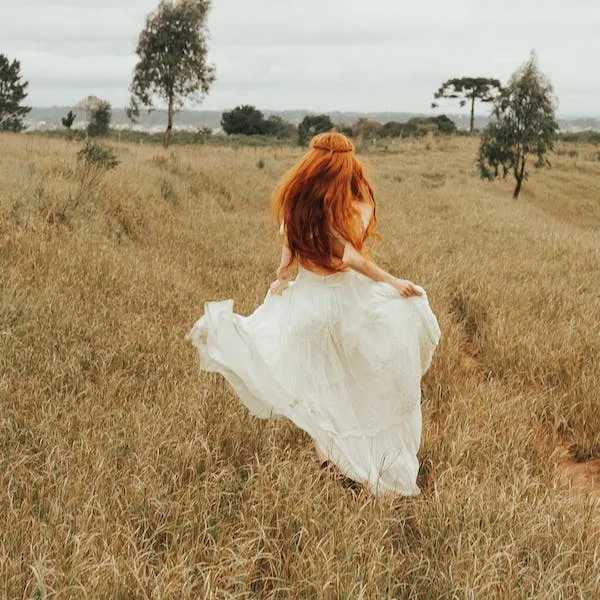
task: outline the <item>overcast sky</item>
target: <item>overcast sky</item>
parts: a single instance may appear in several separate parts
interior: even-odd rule
[[[600,76],[597,63],[600,52],[600,0],[214,0],[208,23],[211,35],[209,59],[217,68],[217,81],[200,108],[221,109],[248,102],[264,109],[305,109],[323,111],[428,111],[434,91],[447,78],[461,76],[490,76],[505,81],[536,49],[541,69],[551,77],[559,101],[559,115],[600,115]],[[0,0],[0,52],[21,61],[22,73],[30,83],[29,103],[35,106],[73,105],[90,93],[109,99],[116,108],[127,104],[129,83],[136,60],[134,46],[147,14],[156,8],[159,0]],[[454,105],[446,107],[447,112],[457,112]]]

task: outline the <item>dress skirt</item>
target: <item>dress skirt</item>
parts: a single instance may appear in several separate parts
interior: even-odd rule
[[[263,303],[249,317],[233,313],[233,300],[206,303],[204,315],[196,322],[187,336],[198,350],[202,370],[221,373],[252,414],[260,418],[286,417],[311,436],[323,453],[347,476],[366,485],[376,494],[391,492],[414,496],[420,492],[416,482],[419,466],[417,455],[421,434],[420,379],[430,365],[440,334],[440,328],[423,289],[420,297],[403,298],[390,284],[376,282],[352,270],[324,276],[300,267],[298,276],[280,296],[268,293]]]

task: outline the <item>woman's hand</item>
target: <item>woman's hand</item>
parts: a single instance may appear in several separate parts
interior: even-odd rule
[[[277,295],[282,295],[283,291],[289,286],[289,281],[286,279],[278,279],[270,285],[270,293]]]
[[[397,291],[404,297],[422,296],[422,292],[420,290],[415,284],[410,281],[406,280],[396,279],[394,283],[392,284]]]

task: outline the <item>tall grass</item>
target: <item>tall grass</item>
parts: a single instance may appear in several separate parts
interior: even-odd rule
[[[553,170],[533,173],[518,202],[511,201],[511,183],[485,184],[477,179],[473,161],[478,140],[402,141],[389,152],[364,155],[377,191],[382,231],[387,241],[373,251],[380,264],[426,287],[444,335],[423,387],[424,430],[421,453],[421,498],[380,498],[347,489],[317,466],[308,437],[289,423],[260,421],[251,417],[219,377],[198,374],[194,351],[182,338],[208,300],[235,298],[237,311],[248,314],[262,301],[277,262],[277,246],[267,215],[268,197],[279,175],[301,155],[297,148],[179,147],[166,152],[149,146],[113,144],[122,163],[91,186],[77,206],[66,202],[82,188],[77,143],[45,138],[1,135],[0,154],[0,596],[10,598],[586,598],[600,598],[597,489],[589,478],[573,487],[563,465],[600,456],[600,229],[599,162],[561,155],[553,158]]]

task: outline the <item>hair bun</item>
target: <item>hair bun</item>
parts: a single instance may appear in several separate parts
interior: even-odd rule
[[[344,135],[335,131],[328,132],[316,135],[312,140],[310,144],[310,148],[331,152],[354,152],[354,144]]]

